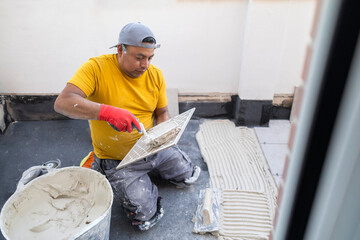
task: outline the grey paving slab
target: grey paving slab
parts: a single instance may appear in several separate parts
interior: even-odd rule
[[[278,185],[281,179],[283,172],[285,161],[286,156],[288,151],[287,144],[261,144],[262,149],[270,167],[270,169]]]
[[[288,150],[287,145],[283,144],[261,144],[261,146],[269,164],[271,169],[272,174],[277,175],[282,175],[286,156]]]
[[[256,127],[254,128],[263,151],[275,180],[278,186],[282,178],[282,175],[288,148],[287,146],[291,127],[290,121],[286,120],[270,120],[269,127]]]
[[[290,128],[290,122],[287,120],[270,120],[269,125],[269,127],[255,127],[255,130],[257,134],[260,143],[263,144],[287,144],[289,138]]]
[[[78,165],[83,157],[85,157],[92,149],[88,122],[80,120],[64,120],[62,121],[39,121],[19,122],[11,124],[4,135],[0,135],[0,207],[2,207],[8,198],[12,195],[21,176],[22,172],[32,166],[41,164],[49,160],[60,159],[63,167]],[[209,184],[209,176],[207,167],[202,158],[195,138],[195,134],[198,130],[199,124],[202,120],[190,120],[190,121],[178,145],[183,150],[188,154],[195,164],[199,165],[203,171],[199,179],[196,184],[187,188],[180,189],[156,176],[151,177],[159,189],[159,193],[163,198],[162,203],[165,210],[165,214],[162,220],[150,230],[143,232],[132,226],[119,205],[115,201],[112,209],[112,214],[110,235],[110,239],[186,239],[216,239],[216,237],[209,235],[200,235],[192,233],[193,225],[192,219],[197,207],[198,196],[200,189],[206,188]],[[1,234],[0,239],[4,239]]]

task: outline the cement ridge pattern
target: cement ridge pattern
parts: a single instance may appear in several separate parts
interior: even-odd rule
[[[199,131],[196,135],[200,150],[204,160],[208,166],[210,177],[210,187],[219,189],[221,192],[220,224],[219,229],[220,238],[225,239],[268,239],[269,234],[272,229],[272,220],[275,214],[277,194],[277,187],[254,130],[246,127],[236,127],[234,123],[228,120],[216,120],[212,121],[207,121],[200,125]]]

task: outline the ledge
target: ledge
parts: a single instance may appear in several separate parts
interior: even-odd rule
[[[237,125],[252,126],[266,126],[270,119],[290,119],[292,100],[292,95],[275,95],[273,100],[244,100],[239,98],[239,96],[231,93],[180,93],[178,96],[179,114],[194,107],[196,108],[193,118],[221,118],[234,119]],[[16,121],[58,120],[68,118],[54,111],[53,106],[58,94],[0,94],[0,132],[4,132],[9,123]]]

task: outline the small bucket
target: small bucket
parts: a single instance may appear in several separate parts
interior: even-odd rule
[[[68,167],[64,168],[50,170],[47,174],[38,177],[16,191],[7,201],[2,208],[0,218],[0,228],[5,238],[9,240],[24,239],[67,239],[88,240],[109,239],[111,211],[113,200],[113,193],[110,184],[102,174],[90,169],[78,167]]]

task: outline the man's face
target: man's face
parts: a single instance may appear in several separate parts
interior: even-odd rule
[[[118,48],[118,56],[119,66],[122,71],[127,75],[132,78],[137,78],[139,77],[147,70],[154,55],[154,49],[145,48],[141,47],[130,46],[126,46],[126,54],[123,49],[121,45],[119,45]]]

